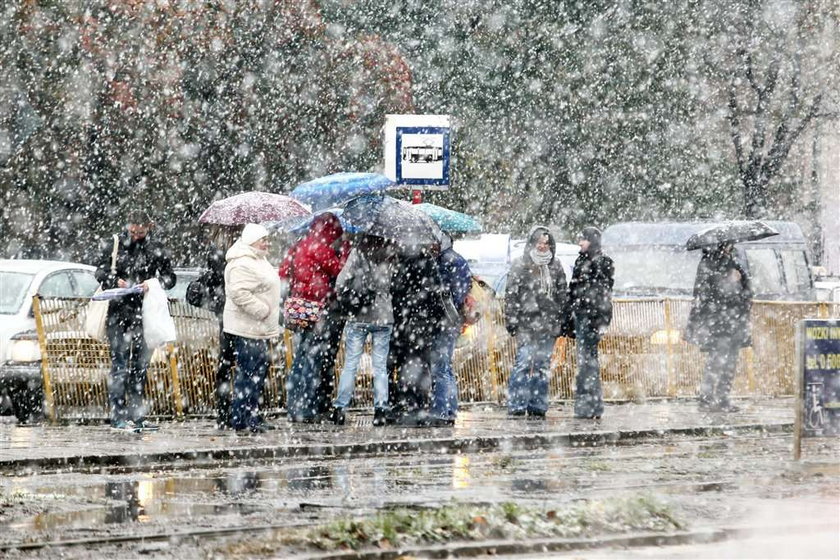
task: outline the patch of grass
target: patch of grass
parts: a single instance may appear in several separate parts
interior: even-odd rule
[[[343,517],[322,526],[285,535],[275,540],[273,550],[271,540],[263,540],[258,548],[251,543],[234,543],[226,546],[224,553],[232,555],[258,556],[275,554],[277,548],[283,545],[306,549],[337,550],[359,550],[367,548],[387,549],[415,544],[492,539],[507,539],[516,540],[545,537],[590,537],[598,535],[623,533],[636,530],[662,532],[684,528],[683,524],[666,505],[648,496],[582,501],[551,509],[542,509],[508,502],[486,507],[453,504],[435,509],[421,510],[396,509],[380,513],[370,518]]]
[[[510,469],[516,467],[520,462],[511,455],[503,455],[492,461],[493,466],[502,469]]]
[[[606,462],[602,461],[590,460],[591,461],[586,461],[582,464],[582,468],[586,470],[593,471],[606,472],[612,470],[611,466]]]

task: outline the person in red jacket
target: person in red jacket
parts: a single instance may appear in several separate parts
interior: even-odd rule
[[[321,303],[323,311],[318,322],[299,331],[300,339],[291,370],[286,381],[286,406],[289,420],[293,422],[313,422],[325,419],[329,412],[335,376],[334,365],[344,323],[334,298],[334,283],[349,253],[349,245],[343,237],[343,230],[337,217],[330,213],[324,213],[315,218],[307,235],[290,250],[280,267],[279,276],[290,281],[290,296]]]

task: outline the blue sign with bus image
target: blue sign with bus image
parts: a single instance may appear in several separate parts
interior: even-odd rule
[[[405,185],[432,188],[446,188],[449,184],[450,170],[451,140],[450,127],[398,127],[396,129],[396,183]]]

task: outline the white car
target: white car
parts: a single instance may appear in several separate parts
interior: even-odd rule
[[[32,308],[32,297],[37,294],[47,297],[91,297],[99,285],[94,276],[95,267],[76,263],[42,260],[0,260],[0,412],[11,410],[21,421],[25,421],[40,410],[41,380],[40,353]]]

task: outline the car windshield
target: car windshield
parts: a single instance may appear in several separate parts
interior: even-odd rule
[[[615,265],[615,283],[614,290],[618,292],[647,293],[692,293],[694,281],[701,254],[699,251],[692,252],[650,248],[638,249],[621,249],[613,248],[609,255],[613,258]]]
[[[35,275],[16,272],[0,272],[0,314],[4,314],[8,315],[17,313],[20,309],[24,301],[27,291]]]

